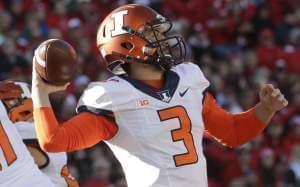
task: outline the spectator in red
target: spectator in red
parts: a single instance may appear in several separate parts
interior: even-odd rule
[[[276,65],[276,61],[279,59],[283,52],[282,51],[279,47],[277,47],[275,43],[273,31],[270,29],[266,28],[262,30],[259,35],[259,43],[257,47],[256,46],[256,51],[259,61],[260,64],[269,68],[274,69],[275,69]]]
[[[288,170],[285,177],[284,185],[287,186],[299,186],[300,184],[300,144],[295,144],[292,149],[292,152],[289,165],[288,168]]]
[[[287,155],[291,155],[293,147],[297,145],[300,145],[300,115],[297,115],[293,117],[290,122],[291,127],[290,127],[288,135],[285,137],[284,142],[284,146],[285,152]]]
[[[14,40],[11,38],[5,38],[5,39],[1,46],[0,47],[0,78],[3,79],[7,79],[10,77],[10,73],[15,72],[19,74],[20,75],[25,74],[26,69],[30,67],[29,64],[29,62],[19,54],[18,54]]]
[[[272,149],[268,148],[266,148],[261,151],[259,162],[259,167],[257,172],[258,176],[258,183],[257,187],[279,187],[279,182],[276,175],[276,160],[275,155]]]
[[[47,17],[47,25],[51,28],[57,28],[65,34],[68,30],[68,21],[70,18],[67,12],[65,1],[54,1],[53,9],[50,9],[48,13],[50,14]]]
[[[284,124],[279,116],[277,114],[271,122],[266,131],[267,132],[264,143],[263,142],[263,147],[267,147],[268,149],[272,149],[272,154],[274,155],[275,159],[279,159],[282,155],[284,153],[283,146],[283,138],[282,140],[284,129]]]

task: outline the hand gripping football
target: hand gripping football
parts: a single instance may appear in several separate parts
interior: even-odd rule
[[[53,85],[59,85],[57,86],[63,85],[71,81],[74,77],[76,72],[77,66],[77,55],[74,49],[70,44],[63,40],[59,39],[49,39],[40,44],[34,53],[33,63],[35,63],[35,68],[39,76],[46,82]]]

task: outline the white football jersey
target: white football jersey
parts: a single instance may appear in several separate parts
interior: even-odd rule
[[[124,76],[115,76],[104,82],[94,82],[90,84],[81,97],[77,108],[77,112],[88,111],[98,114],[102,114],[113,112],[119,130],[115,136],[106,142],[120,162],[124,170],[127,181],[129,187],[207,187],[206,160],[203,154],[202,145],[202,139],[204,130],[204,126],[202,116],[202,107],[203,93],[209,85],[209,83],[199,68],[199,67],[191,63],[176,65],[171,70],[166,72],[165,83],[163,89],[156,89],[136,80],[131,80]]]
[[[15,126],[11,122],[8,117],[4,104],[0,100],[0,187],[53,187],[53,185],[48,177],[43,174],[38,168],[26,147],[25,146]]]
[[[45,167],[41,169],[42,172],[48,176],[55,185],[57,187],[68,187],[68,185],[67,181],[72,180],[71,176],[65,174],[68,174],[63,170],[66,170],[67,160],[67,155],[65,152],[57,153],[49,153],[45,152],[49,158],[49,162]],[[21,122],[17,122],[14,124],[24,141],[28,142],[30,145],[31,140],[33,144],[36,143],[37,137],[35,131],[34,123],[33,122],[29,122],[19,121]]]

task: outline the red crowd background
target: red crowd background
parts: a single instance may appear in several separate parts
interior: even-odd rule
[[[258,100],[257,92],[261,83],[267,82],[272,83],[283,91],[290,103],[288,107],[278,113],[264,132],[249,143],[244,145],[237,149],[232,149],[221,146],[209,137],[205,137],[203,142],[208,164],[209,187],[292,187],[300,186],[300,55],[300,1],[295,0],[137,0],[18,0],[0,0],[0,80],[11,79],[30,81],[33,51],[39,43],[48,38],[61,38],[72,44],[78,53],[79,69],[78,73],[67,92],[54,95],[51,100],[60,120],[65,120],[74,115],[77,100],[86,86],[91,81],[103,80],[110,75],[105,68],[105,64],[96,47],[96,35],[97,27],[103,18],[113,9],[121,5],[129,3],[140,3],[150,6],[173,21],[173,28],[172,32],[180,34],[185,38],[188,50],[188,55],[187,59],[199,65],[211,83],[211,87],[219,104],[230,112],[235,113],[245,110],[254,105]],[[82,187],[125,187],[126,183],[122,170],[118,162],[103,142],[90,149],[68,154],[71,173],[80,181]]]

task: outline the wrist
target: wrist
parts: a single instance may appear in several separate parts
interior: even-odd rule
[[[260,108],[261,106],[262,110],[263,110],[267,113],[273,114],[271,113],[275,114],[276,112],[276,110],[264,103],[260,101],[258,104]]]
[[[257,119],[260,119],[258,120],[265,122],[263,123],[267,123],[269,122],[276,112],[276,111],[262,103],[263,102],[259,102],[255,107],[255,112]]]
[[[49,93],[47,93],[40,91],[37,89],[32,89],[32,95],[33,107],[36,108],[47,107],[51,107],[50,101],[49,98]]]

